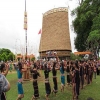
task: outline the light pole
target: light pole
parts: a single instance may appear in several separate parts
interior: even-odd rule
[[[25,58],[27,61],[27,18],[26,5],[26,0],[25,1],[25,6],[24,19],[24,23],[25,35],[25,39],[26,49],[26,53]]]

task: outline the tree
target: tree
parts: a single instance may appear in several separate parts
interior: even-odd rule
[[[73,60],[77,60],[75,59],[80,60],[83,58],[80,56],[76,55],[73,53],[70,54],[70,59]]]
[[[80,6],[82,4],[84,0],[77,0]]]
[[[15,57],[15,56],[11,51],[8,56],[8,60],[9,60],[13,61]]]
[[[89,44],[89,49],[93,50],[93,49],[98,47],[100,43],[100,30],[93,30],[95,31],[91,31],[87,39],[87,43]]]
[[[8,49],[3,48],[1,49],[0,50],[0,61],[4,61],[11,60],[13,61],[15,59],[15,55]]]
[[[0,57],[1,57],[1,61],[7,61],[7,56],[5,52],[3,52]]]
[[[87,42],[89,46],[89,49],[95,54],[97,49],[100,48],[100,14],[93,19],[93,23],[91,31],[89,34],[88,39],[87,37]]]
[[[8,49],[3,48],[1,49],[0,50],[0,54],[5,53],[6,53],[7,56],[11,51]]]
[[[100,24],[100,21],[99,21],[97,21],[97,17],[98,15],[98,20],[99,20],[100,16],[99,17],[100,9],[100,0],[91,0],[93,1],[89,0],[84,0],[84,1],[82,0],[81,5],[80,5],[75,9],[72,11],[72,15],[75,15],[76,17],[73,22],[74,30],[77,35],[75,39],[75,48],[79,51],[85,51],[87,50],[87,46],[89,45],[87,42],[89,38],[89,34],[90,35],[94,33],[92,31],[96,32],[96,29],[99,29],[100,29],[99,26],[100,26],[99,22]],[[96,26],[95,24],[96,22]],[[100,34],[99,32],[98,34]]]

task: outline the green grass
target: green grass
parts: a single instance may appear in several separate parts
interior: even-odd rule
[[[100,76],[99,77],[98,75],[96,79],[93,79],[93,83],[89,85],[85,86],[85,88],[84,89],[80,91],[79,100],[87,100],[88,97],[91,97],[95,100],[100,100]],[[18,94],[17,91],[17,75],[16,73],[12,73],[7,75],[7,79],[8,79],[11,85],[11,87],[10,92],[9,90],[6,94],[7,96],[7,100],[16,100]],[[72,98],[72,88],[70,87],[65,88],[65,91],[63,92],[60,91],[60,74],[58,70],[58,84],[59,92],[58,90],[57,96],[55,96],[51,94],[49,98],[51,98],[48,100],[71,100]],[[23,83],[24,93],[24,98],[21,100],[31,100],[31,98],[33,94],[34,89],[33,91],[32,81],[26,81]],[[43,81],[44,77],[44,76],[42,71],[41,78],[40,76],[38,83],[39,87],[40,99],[38,100],[45,100],[45,96],[44,98],[45,93],[45,89],[44,80]],[[51,88],[53,88],[52,75],[50,72],[50,80]]]

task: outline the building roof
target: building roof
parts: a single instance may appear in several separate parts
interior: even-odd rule
[[[22,58],[26,56],[24,55],[19,54],[15,56],[17,57],[15,58]],[[32,58],[35,57],[32,53],[31,55],[27,55],[28,58]]]
[[[92,52],[86,51],[84,52],[74,52],[75,55],[81,55],[88,54],[92,54]]]
[[[42,31],[40,43],[39,52],[51,50],[71,50],[70,36],[69,31],[69,27],[68,16],[68,12],[67,8],[63,7],[61,8],[55,8],[46,12],[46,14],[45,12],[43,16]]]

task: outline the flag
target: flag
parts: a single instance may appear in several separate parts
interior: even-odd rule
[[[38,33],[38,34],[42,34],[42,30],[40,29]]]

